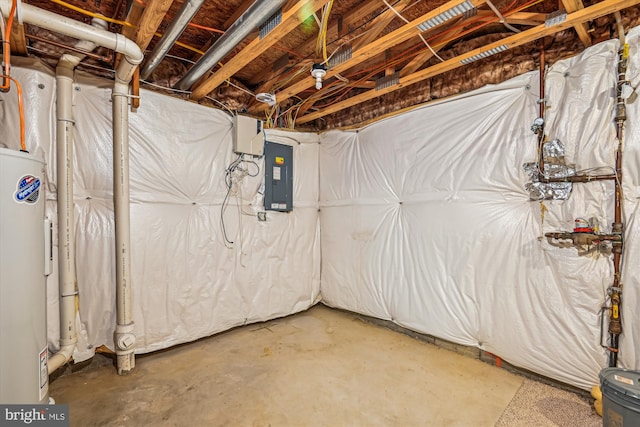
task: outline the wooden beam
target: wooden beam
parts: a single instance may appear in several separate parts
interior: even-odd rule
[[[439,7],[423,15],[394,31],[382,37],[354,52],[351,59],[344,62],[328,70],[326,78],[334,76],[350,68],[383,52],[387,49],[392,47],[413,37],[417,36],[418,32],[417,26],[425,21],[434,17],[464,2],[466,0],[452,0]],[[309,78],[292,85],[276,94],[279,103],[304,90],[314,86],[314,80]],[[485,0],[470,0],[475,7],[485,3]],[[251,113],[256,113],[265,109],[264,105],[260,105]]]
[[[567,19],[563,22],[548,28],[543,24],[489,44],[417,72],[405,77],[401,77],[398,84],[379,90],[370,90],[330,106],[322,110],[301,117],[296,120],[297,124],[306,123],[377,97],[411,85],[440,74],[463,66],[461,61],[494,48],[505,45],[510,49],[556,33],[570,28],[575,25],[607,15],[619,10],[637,5],[640,0],[604,0],[604,1],[567,15]]]
[[[591,38],[588,32],[588,26],[583,22],[578,24],[574,25],[574,27],[581,41],[585,47],[589,47],[592,43]],[[561,0],[562,3],[567,12],[568,13],[572,13],[585,8],[582,0]]]
[[[376,39],[384,30],[397,16],[392,9],[388,9],[376,17],[372,22],[372,26],[365,34],[365,35],[357,39],[352,45],[352,50],[357,50],[370,43]],[[408,6],[409,2],[408,0],[401,0],[393,7],[400,13]]]
[[[126,37],[133,40],[135,37],[138,30],[138,23],[139,23],[145,8],[140,2],[133,1],[130,9],[125,20],[127,22],[134,25],[133,27],[129,26],[123,26],[122,30],[122,34]]]
[[[171,5],[174,0],[149,0],[140,17],[137,32],[135,38],[136,43],[141,49],[143,53],[150,43]],[[140,104],[139,93],[139,70],[137,67],[132,80],[132,93],[133,97],[132,106],[133,111],[138,108]]]
[[[127,22],[133,25],[131,26],[124,25],[122,29],[122,34],[129,39],[134,39],[138,31],[138,24],[140,21],[145,8],[140,2],[133,1],[125,19],[126,23]],[[140,93],[139,68],[136,68],[132,80],[132,94],[133,96],[131,104],[132,111],[134,111],[140,107]],[[122,54],[118,54],[116,57],[116,68],[122,59]]]
[[[509,15],[505,15],[505,18],[508,23],[521,25],[536,26],[546,21],[546,15],[542,13],[522,12],[517,12]]]
[[[452,33],[450,31],[430,42],[431,49],[428,48],[424,51],[413,58],[400,72],[400,76],[404,77],[413,73],[416,71],[430,59],[434,56],[432,49],[435,53],[445,46],[444,40],[454,37],[463,32],[463,27],[460,27]]]
[[[242,4],[238,6],[232,15],[227,19],[223,25],[223,30],[227,30],[249,7],[256,1],[254,0],[245,0]]]
[[[532,25],[536,26],[545,22],[546,15],[541,13],[516,12],[509,15],[505,15],[506,21],[512,24],[528,25]],[[412,59],[400,72],[401,77],[404,77],[415,72],[430,59],[435,55],[428,48]],[[445,40],[450,39],[463,32],[463,26],[452,32],[448,32],[444,35],[436,38],[430,42],[431,48],[437,53],[444,45]],[[482,19],[495,20],[497,16],[492,12],[488,12]]]
[[[358,6],[349,13],[342,16],[342,32],[348,32],[355,23],[364,17],[385,6],[380,0],[369,0],[364,2],[360,2]],[[264,82],[256,92],[270,92],[273,86],[269,84],[274,75],[269,69],[267,69],[249,78],[249,83],[253,85]],[[313,35],[295,48],[295,51],[300,53],[304,58],[314,52],[317,40],[317,30]],[[340,38],[338,20],[330,23],[327,32],[327,37],[328,43],[332,43]]]
[[[173,0],[149,0],[141,16],[135,40],[139,47],[144,51],[149,45],[167,12],[172,4]]]
[[[384,7],[384,3],[379,0],[369,0],[361,3],[349,13],[342,16],[342,32],[349,32],[351,28],[357,21],[370,14]],[[315,32],[313,36],[307,39],[306,41],[296,48],[297,51],[304,55],[315,50],[317,38],[317,32]],[[330,41],[338,40],[342,36],[339,30],[338,19],[334,22],[329,24],[327,31],[327,40]]]
[[[204,82],[196,87],[191,94],[191,98],[195,100],[199,100],[203,98],[222,83],[260,55],[297,27],[317,10],[324,6],[330,0],[301,0],[283,14],[281,23],[262,39],[258,37],[251,42],[240,52]]]
[[[228,30],[231,25],[256,1],[254,0],[245,0],[224,23],[221,29],[223,31]],[[198,49],[204,52],[206,52],[221,35],[211,37]],[[190,58],[195,61],[202,55],[196,53]],[[285,9],[287,6],[285,4]],[[253,35],[249,37],[256,36]]]
[[[24,28],[24,25],[17,22],[14,22],[12,26],[10,38],[10,49],[12,53],[17,54],[22,56],[26,56],[28,52]]]

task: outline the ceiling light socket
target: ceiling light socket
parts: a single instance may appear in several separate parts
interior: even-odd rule
[[[322,80],[326,75],[327,71],[326,70],[326,66],[323,64],[317,63],[312,65],[311,74],[315,79],[316,81],[316,89],[319,90],[322,88]]]
[[[255,95],[256,100],[260,102],[266,103],[270,106],[274,106],[276,102],[276,98],[275,94],[274,94],[262,92]]]

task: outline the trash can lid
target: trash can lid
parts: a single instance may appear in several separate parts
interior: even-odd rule
[[[619,368],[605,368],[600,373],[600,380],[603,393],[606,387],[609,387],[619,393],[622,393],[633,398],[640,400],[640,371],[636,371]]]

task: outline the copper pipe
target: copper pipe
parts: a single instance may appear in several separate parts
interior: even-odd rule
[[[545,102],[544,98],[545,94],[544,85],[545,87],[545,58],[544,39],[541,39],[540,44],[540,58],[539,85],[539,90],[540,96],[539,101],[539,117],[544,120]],[[543,146],[545,138],[544,123],[543,124],[538,135],[538,169],[542,177],[544,175]]]
[[[622,198],[622,160],[623,138],[623,129],[626,118],[626,110],[625,101],[622,95],[622,87],[626,80],[626,75],[628,60],[628,51],[624,41],[624,33],[620,32],[620,43],[618,69],[617,98],[615,122],[616,122],[616,134],[618,141],[618,146],[616,154],[616,161],[615,202],[614,221],[611,231],[621,237],[621,243],[613,250],[614,277],[613,284],[609,291],[611,303],[609,318],[610,352],[609,363],[610,368],[617,366],[619,337],[622,331],[620,312],[621,303],[622,285],[620,278],[621,274],[621,262],[623,247]]]
[[[540,177],[540,182],[547,183],[569,182],[578,183],[584,183],[593,181],[612,180],[616,180],[617,177],[616,174],[606,174],[602,175],[578,175],[563,177],[547,178],[543,176]],[[616,187],[617,189],[617,182]]]
[[[30,34],[25,34],[26,37],[30,39],[48,44],[85,55],[92,58],[105,62],[110,62],[112,59],[112,55],[104,56],[89,52],[58,42]]]
[[[550,238],[557,240],[574,240],[578,235],[583,236],[589,236],[593,237],[592,241],[610,241],[615,243],[622,242],[622,236],[618,234],[604,234],[592,233],[570,232],[548,232],[550,233],[545,233],[545,237]]]
[[[545,102],[544,103],[545,91],[545,87],[544,89],[545,81],[544,77],[546,64],[545,58],[544,39],[541,39],[540,44],[540,69],[539,82],[540,88],[539,113],[539,117],[544,118]]]

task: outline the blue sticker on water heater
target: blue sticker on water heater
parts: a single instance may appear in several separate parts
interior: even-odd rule
[[[20,203],[34,204],[38,201],[41,184],[40,178],[30,175],[24,175],[19,181],[17,186],[17,190],[15,194],[15,200]]]

